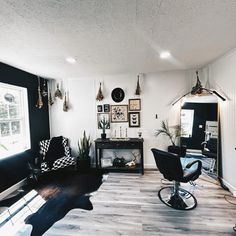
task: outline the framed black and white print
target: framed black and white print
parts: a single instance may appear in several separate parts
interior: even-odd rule
[[[111,108],[111,122],[115,123],[115,122],[119,123],[120,122],[128,122],[128,105],[112,105]]]
[[[108,104],[104,104],[103,107],[104,112],[110,112],[110,105]]]
[[[141,99],[129,99],[129,110],[132,111],[140,111],[141,109]]]
[[[138,112],[129,112],[129,127],[140,127],[140,113]]]
[[[105,127],[105,129],[110,129],[110,113],[98,113],[97,116],[97,121],[98,129],[102,129],[101,121],[105,121],[106,122]]]
[[[103,112],[103,106],[101,105],[97,105],[97,112]]]
[[[106,167],[110,167],[113,166],[112,159],[111,157],[106,157],[108,158],[101,158],[101,166],[102,168]]]

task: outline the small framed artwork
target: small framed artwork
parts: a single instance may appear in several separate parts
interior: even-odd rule
[[[97,112],[103,112],[103,106],[101,105],[97,105]]]
[[[129,127],[135,127],[133,128],[137,127],[140,127],[140,113],[138,112],[129,112]]]
[[[98,113],[97,116],[97,121],[98,129],[102,129],[101,121],[105,121],[106,122],[105,127],[105,129],[110,129],[110,114],[108,113]]]
[[[104,104],[103,107],[104,112],[110,112],[110,105],[108,104]]]
[[[140,111],[141,109],[141,99],[129,99],[129,110],[132,111]]]
[[[111,122],[118,122],[116,123],[121,122],[128,122],[128,105],[112,105],[111,108]]]
[[[105,157],[107,158],[102,158],[101,161],[101,166],[102,168],[106,167],[110,167],[113,166],[112,159],[111,157]]]

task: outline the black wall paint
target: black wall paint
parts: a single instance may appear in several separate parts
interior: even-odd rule
[[[205,125],[207,120],[210,121],[217,121],[217,103],[185,103],[182,108],[183,109],[193,109],[194,111],[194,115],[193,128],[192,137],[190,138],[181,138],[181,145],[186,145],[188,149],[196,149],[200,150],[202,147],[201,148],[201,144],[205,139],[205,132],[204,134],[205,129]],[[201,128],[199,128],[199,124],[200,125],[204,126]]]
[[[37,94],[38,81],[36,76],[18,69],[12,67],[4,64],[0,63],[0,82],[23,87],[27,88],[28,94],[29,120],[30,124],[31,150],[12,156],[5,158],[0,158],[0,192],[8,188],[23,179],[28,176],[27,163],[30,159],[32,159],[38,155],[38,144],[40,140],[50,138],[49,127],[49,121],[47,101],[44,101],[44,106],[40,109],[36,108]]]

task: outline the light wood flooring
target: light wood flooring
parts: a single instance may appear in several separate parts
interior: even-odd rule
[[[94,207],[93,211],[87,211],[79,209],[73,209],[61,220],[56,223],[44,234],[48,236],[57,235],[65,236],[70,235],[102,236],[125,235],[129,236],[154,235],[171,235],[175,236],[182,235],[236,235],[232,228],[236,222],[236,206],[232,205],[225,201],[224,195],[229,193],[221,188],[213,179],[203,175],[195,182],[199,185],[194,189],[194,194],[198,201],[198,206],[194,210],[186,211],[175,210],[163,204],[158,198],[157,193],[162,185],[161,181],[162,175],[157,171],[146,171],[144,175],[119,173],[111,173],[96,193],[91,199]],[[183,187],[189,189],[191,185],[187,184]]]

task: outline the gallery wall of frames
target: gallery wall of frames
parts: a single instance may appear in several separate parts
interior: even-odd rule
[[[110,132],[110,137],[115,138],[128,138],[128,128],[141,128],[141,97],[140,99],[141,92],[140,81],[140,77],[138,74],[137,79],[136,88],[133,88],[133,96],[130,96],[131,93],[125,92],[123,88],[119,87],[113,88],[109,94],[109,90],[107,93],[108,99],[106,100],[111,102],[109,103],[104,103],[103,101],[105,97],[103,94],[103,87],[104,89],[106,84],[99,82],[99,87],[98,92],[96,98],[99,104],[97,104],[97,129],[103,129],[103,134],[106,129],[110,129],[113,128],[113,132]],[[129,124],[122,131],[122,126],[119,126],[118,129],[114,128],[115,125],[125,123]],[[141,136],[141,132],[142,131],[138,130],[139,136]]]

